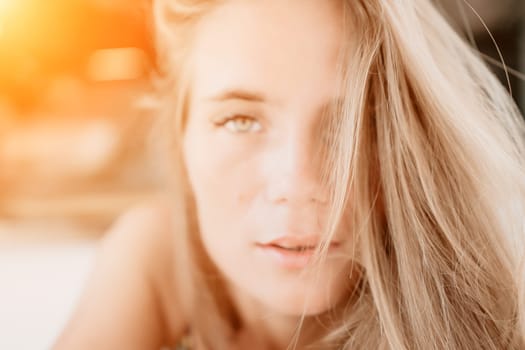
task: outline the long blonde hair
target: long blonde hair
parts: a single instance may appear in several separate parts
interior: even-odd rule
[[[351,235],[357,238],[360,263],[364,271],[356,301],[334,313],[332,331],[316,344],[325,349],[525,349],[523,254],[525,249],[525,125],[509,95],[476,53],[446,22],[429,0],[341,0],[348,35],[357,39],[351,49],[346,50],[341,67],[342,87],[345,99],[330,122],[332,136],[326,174],[332,190],[332,214],[327,237],[334,234],[348,201],[352,202]],[[159,112],[170,152],[170,185],[173,190],[175,233],[180,291],[187,307],[184,313],[193,330],[213,349],[226,349],[228,338],[238,321],[216,272],[204,253],[196,232],[198,228],[181,154],[181,146],[190,91],[187,69],[193,27],[201,16],[221,1],[214,0],[155,0],[153,14],[160,70],[159,89],[160,94]]]

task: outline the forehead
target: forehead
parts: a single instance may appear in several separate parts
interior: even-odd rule
[[[198,99],[214,95],[226,90],[241,88],[260,92],[275,102],[288,103],[320,102],[332,98],[335,93],[337,74],[337,61],[342,39],[342,21],[337,1],[325,0],[240,0],[226,2],[204,16],[197,26],[192,51],[193,96]]]

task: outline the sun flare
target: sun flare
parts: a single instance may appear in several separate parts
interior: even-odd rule
[[[0,0],[0,15],[5,14],[9,8],[13,5],[15,1],[13,0]]]

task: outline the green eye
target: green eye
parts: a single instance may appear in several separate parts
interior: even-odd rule
[[[255,119],[251,117],[245,116],[239,116],[239,115],[230,118],[223,123],[224,127],[231,132],[238,133],[243,133],[256,132],[260,131],[262,127],[259,122]]]

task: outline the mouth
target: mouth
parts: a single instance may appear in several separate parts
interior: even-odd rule
[[[269,244],[271,245],[267,245],[267,246],[288,251],[297,252],[305,252],[310,250],[314,250],[318,247],[316,246],[283,246],[275,244]]]
[[[314,250],[321,244],[321,240],[319,236],[296,236],[291,235],[289,236],[284,236],[271,240],[266,241],[262,243],[258,243],[258,245],[279,248],[292,251],[303,251]],[[340,245],[340,243],[336,241],[332,241],[328,244],[330,248],[335,247]]]
[[[319,245],[321,241],[315,237],[285,237],[265,243],[256,244],[258,251],[260,251],[266,259],[280,267],[288,269],[301,269],[307,266]],[[328,252],[331,253],[339,248],[340,243],[336,242],[331,242],[328,247]]]

